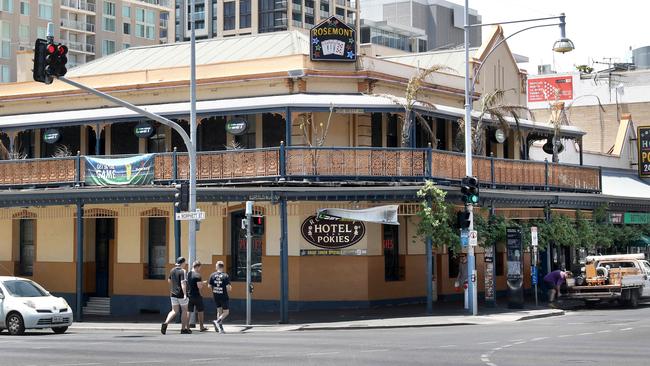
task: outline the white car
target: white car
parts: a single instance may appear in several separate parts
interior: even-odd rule
[[[15,277],[0,276],[0,331],[6,328],[11,335],[22,335],[26,329],[37,329],[52,328],[54,333],[61,334],[65,332],[72,323],[73,319],[72,311],[65,299],[53,296],[41,286],[31,280]]]

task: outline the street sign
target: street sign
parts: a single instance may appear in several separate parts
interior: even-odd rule
[[[473,230],[469,231],[469,245],[472,246],[477,246],[478,240],[478,235],[476,230]]]
[[[537,227],[533,226],[532,228],[531,226],[531,242],[534,247],[538,246],[538,236]]]
[[[466,248],[469,244],[469,231],[466,229],[461,229],[460,239],[461,243],[461,247]]]
[[[205,212],[202,211],[198,209],[194,212],[180,212],[176,213],[176,220],[186,221],[197,220],[204,220],[206,216]]]
[[[535,285],[538,283],[538,277],[537,270],[537,266],[532,266],[531,269],[531,276],[532,284]]]

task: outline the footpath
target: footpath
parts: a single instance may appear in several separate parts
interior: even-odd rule
[[[443,303],[435,305],[433,315],[427,315],[423,305],[412,305],[376,308],[323,311],[303,311],[289,312],[289,324],[279,324],[279,313],[256,313],[253,308],[252,325],[246,325],[244,318],[245,314],[235,313],[224,322],[225,332],[232,333],[278,332],[295,331],[369,329],[421,327],[435,327],[473,325],[486,325],[529,320],[564,315],[564,310],[528,304],[522,309],[508,309],[506,305],[494,307],[479,307],[478,316],[469,315],[460,303]],[[140,331],[159,332],[161,323],[166,314],[143,314],[135,317],[86,317],[83,321],[73,323],[71,330]],[[212,322],[214,315],[206,313],[206,325],[211,333],[215,331]],[[168,329],[173,332],[180,329],[180,323],[171,323]],[[198,332],[198,327],[193,330]]]

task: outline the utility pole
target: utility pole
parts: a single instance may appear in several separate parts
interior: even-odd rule
[[[251,268],[252,246],[252,235],[251,228],[252,224],[251,220],[253,212],[253,201],[246,201],[246,208],[245,212],[246,218],[246,325],[251,326],[251,305],[252,301],[251,284]]]

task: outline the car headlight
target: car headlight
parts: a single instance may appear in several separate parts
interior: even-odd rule
[[[26,300],[28,301],[24,301],[23,304],[33,309],[35,309],[35,307],[36,307],[34,302],[30,300]]]
[[[64,298],[60,297],[61,301],[62,301],[63,307],[70,309],[70,306]]]

